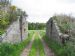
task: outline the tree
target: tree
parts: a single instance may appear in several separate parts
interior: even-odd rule
[[[9,10],[10,18],[11,23],[12,22],[16,20],[17,18],[16,7],[17,6],[10,6],[10,12]]]

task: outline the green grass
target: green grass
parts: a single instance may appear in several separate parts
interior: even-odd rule
[[[37,51],[36,53],[37,49],[37,43],[35,39],[32,45],[30,53],[29,51],[29,56],[36,56]]]
[[[40,31],[40,33],[44,40],[46,42],[50,49],[52,49],[52,52],[53,50],[56,55],[57,56],[65,56],[64,53],[65,55],[64,51],[64,47],[63,47],[53,40],[49,38],[46,36],[45,35],[45,31]]]
[[[75,48],[74,50],[72,46],[70,47],[69,45],[63,46],[60,45],[55,41],[50,38],[49,38],[46,36],[44,36],[44,39],[47,44],[49,47],[50,48],[51,48],[53,52],[54,52],[56,56],[75,56]]]
[[[34,33],[33,31],[29,32],[28,37],[28,38],[20,43],[16,44],[4,43],[0,43],[0,55],[3,56],[20,56],[20,55],[23,50],[29,43],[32,37],[32,36]]]
[[[46,31],[44,30],[39,30],[40,35],[43,37],[44,36]]]
[[[36,56],[37,54],[38,51],[39,56],[45,56],[44,49],[43,45],[40,39],[39,38],[38,34],[36,34],[34,40],[33,44],[32,45],[31,52],[30,50],[29,56]]]
[[[42,42],[41,43],[40,39],[38,39],[38,43],[39,53],[40,56],[45,56],[44,48]]]
[[[61,50],[61,46],[57,43],[51,39],[47,38],[49,37],[44,36],[44,41],[46,42],[50,49],[51,47],[52,51],[55,51],[53,52],[57,55],[55,56],[60,56],[59,53],[60,48]],[[61,51],[60,50],[60,52],[61,52]]]

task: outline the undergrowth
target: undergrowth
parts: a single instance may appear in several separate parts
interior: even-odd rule
[[[64,46],[59,44],[55,41],[53,39],[49,38],[46,36],[44,36],[44,39],[47,44],[49,47],[50,48],[51,48],[53,52],[54,52],[56,56],[75,56],[75,51],[72,46],[66,45]]]
[[[65,46],[63,45],[61,45],[57,42],[52,39],[47,37],[45,34],[45,32],[41,31],[40,32],[40,33],[44,40],[46,42],[50,49],[52,49],[52,50],[55,54],[57,56],[75,56],[75,47],[73,45],[72,47],[72,43],[70,46],[70,41],[67,42]]]

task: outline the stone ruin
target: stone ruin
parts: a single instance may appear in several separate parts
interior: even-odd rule
[[[11,24],[6,31],[1,37],[0,35],[0,42],[4,42],[13,43],[17,43],[21,42],[21,41],[26,39],[28,35],[28,22],[26,21],[26,17],[22,16],[24,17],[20,18],[19,16],[19,19]],[[20,19],[23,19],[22,20],[22,22],[20,24]]]
[[[68,41],[70,36],[66,34],[63,34],[60,30],[58,26],[56,21],[54,19],[50,18],[46,25],[46,35],[50,38],[56,41],[60,44],[65,44],[67,41],[67,39]]]

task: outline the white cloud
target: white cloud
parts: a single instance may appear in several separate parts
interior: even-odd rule
[[[14,4],[20,8],[26,11],[29,16],[28,19],[28,21],[35,22],[46,22],[50,17],[56,13],[59,14],[61,13],[68,14],[72,13],[75,14],[75,0],[13,0],[13,4]]]

